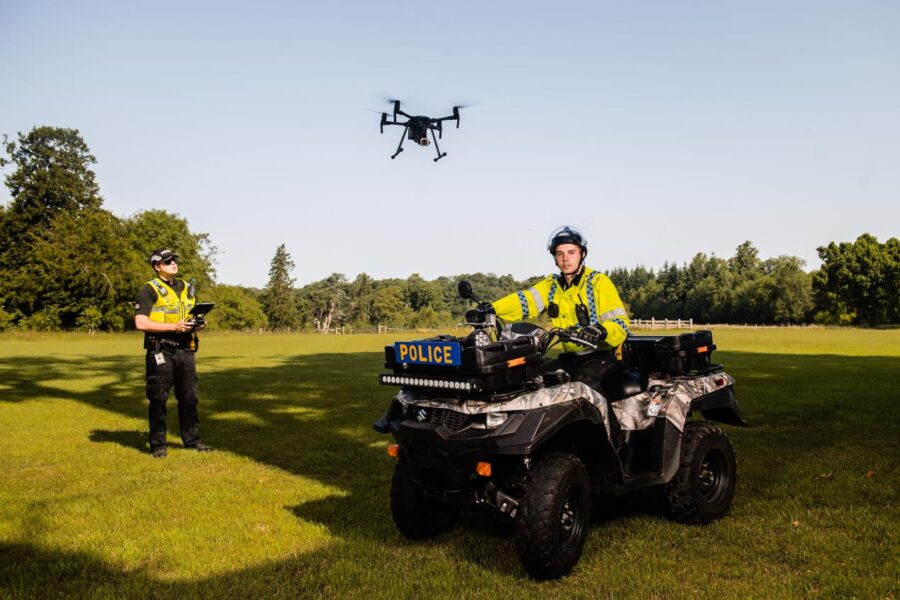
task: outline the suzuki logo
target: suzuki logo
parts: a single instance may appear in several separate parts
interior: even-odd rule
[[[427,409],[422,408],[418,410],[416,414],[416,418],[418,422],[424,422],[429,419],[428,418],[428,414],[426,410]]]

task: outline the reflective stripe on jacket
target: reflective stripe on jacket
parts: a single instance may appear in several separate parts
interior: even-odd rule
[[[585,267],[578,284],[565,289],[559,283],[560,275],[551,275],[538,282],[531,288],[508,295],[492,303],[495,311],[500,318],[506,321],[517,321],[534,318],[546,310],[551,302],[559,306],[559,316],[551,320],[554,327],[566,328],[579,325],[575,306],[582,304],[586,306],[592,325],[603,327],[607,333],[606,344],[610,347],[616,348],[624,342],[629,331],[630,322],[622,302],[613,282],[604,273]],[[580,350],[582,346],[571,343],[563,343],[563,350],[570,352]]]
[[[157,297],[149,316],[150,320],[159,323],[176,323],[189,317],[189,312],[194,306],[196,301],[194,297],[189,294],[190,288],[184,280],[176,280],[183,282],[184,286],[180,295],[162,279],[156,278],[147,283],[157,292]]]

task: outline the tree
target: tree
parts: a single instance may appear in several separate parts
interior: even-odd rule
[[[346,300],[348,284],[344,275],[335,272],[327,278],[308,286],[306,296],[308,304],[316,330],[321,333],[327,333],[335,323],[344,323],[347,312]]]
[[[86,329],[92,336],[98,328],[103,318],[101,311],[96,306],[87,306],[82,312],[76,320],[76,326],[80,328]]]
[[[102,209],[88,209],[73,213],[62,213],[56,216],[42,235],[35,238],[27,269],[10,272],[11,281],[18,290],[9,303],[25,315],[53,308],[62,328],[80,327],[87,308],[99,311],[100,317],[95,327],[120,331],[124,329],[134,316],[131,305],[141,284],[148,278],[146,261],[130,245],[123,225],[114,215]]]
[[[804,323],[813,305],[812,298],[812,277],[804,270],[805,262],[797,257],[781,256],[775,258],[764,261],[762,265],[763,270],[771,280],[771,292],[769,303],[771,307],[773,321],[777,323]]]
[[[298,316],[294,299],[293,287],[295,280],[289,276],[295,265],[284,243],[277,248],[270,265],[269,280],[262,297],[263,310],[267,317],[270,325],[274,329],[284,329],[296,327],[298,320]]]
[[[425,280],[418,274],[413,274],[406,280],[406,289],[407,303],[416,313],[427,306],[435,310],[445,310],[446,306],[439,286],[434,282],[429,282]]]
[[[736,287],[735,302],[728,320],[737,323],[772,323],[774,318],[771,302],[774,282],[771,276],[758,276],[752,278],[739,280]]]
[[[445,310],[439,311],[434,310],[431,306],[426,306],[416,314],[413,320],[414,327],[428,329],[434,329],[439,327],[448,325],[452,322],[452,318],[449,312]]]
[[[375,297],[372,304],[373,311],[373,315],[377,323],[386,325],[390,324],[395,325],[405,325],[412,315],[412,313],[405,301],[404,289],[399,285],[393,285],[381,288],[375,293]]]
[[[900,322],[900,304],[897,300],[900,289],[900,240],[892,238],[882,245],[874,236],[866,233],[858,237],[855,242],[832,243],[817,249],[823,263],[821,269],[814,275],[813,284],[820,313],[816,319],[839,323],[851,319],[862,325],[876,325]]]
[[[348,285],[347,312],[347,318],[349,322],[357,326],[364,327],[371,325],[372,315],[372,302],[376,288],[374,280],[367,273],[360,273],[352,283]]]
[[[218,285],[211,291],[209,300],[216,302],[216,310],[211,313],[208,319],[210,327],[231,330],[254,330],[268,327],[268,321],[260,303],[253,295],[239,286],[223,285]]]
[[[0,301],[10,318],[27,327],[42,329],[68,328],[84,325],[122,330],[132,313],[129,304],[136,294],[139,261],[119,220],[101,207],[102,201],[91,165],[96,162],[77,130],[38,126],[12,143],[4,136],[4,148],[8,157],[0,159],[3,165],[14,165],[15,169],[5,179],[13,200],[1,213],[0,260],[7,266],[6,285],[0,291]]]
[[[761,260],[758,257],[758,251],[750,241],[745,241],[736,248],[735,255],[728,261],[729,267],[735,273],[746,277],[757,273],[759,269]]]
[[[47,225],[61,212],[73,212],[83,209],[98,209],[102,203],[94,173],[89,166],[97,161],[76,129],[43,126],[34,128],[27,134],[18,133],[18,142],[12,141],[4,135],[4,148],[9,158],[0,158],[0,167],[12,164],[17,168],[4,179],[13,199],[8,211],[20,233],[38,224]]]
[[[160,248],[170,248],[180,257],[179,272],[196,279],[201,289],[206,289],[214,283],[215,273],[214,263],[217,250],[206,233],[192,233],[187,220],[176,214],[157,209],[137,213],[125,220],[125,227],[132,245],[145,262],[153,251]]]

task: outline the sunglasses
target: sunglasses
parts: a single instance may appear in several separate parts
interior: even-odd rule
[[[179,260],[176,258],[172,258],[167,260],[161,261],[164,265],[178,264]]]

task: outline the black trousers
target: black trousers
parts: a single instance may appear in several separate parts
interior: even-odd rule
[[[613,351],[585,351],[573,353],[562,353],[554,360],[547,363],[544,370],[549,371],[561,368],[570,374],[573,381],[580,381],[597,390],[603,392],[604,383],[613,375],[616,369],[616,365]]]
[[[178,406],[179,425],[181,437],[185,447],[195,446],[201,442],[197,409],[198,396],[197,391],[197,379],[194,353],[187,349],[178,349],[162,345],[160,351],[165,359],[164,364],[157,364],[154,350],[148,350],[146,357],[146,392],[149,402],[150,450],[166,446],[166,422],[167,410],[166,405],[170,389],[174,388]]]

